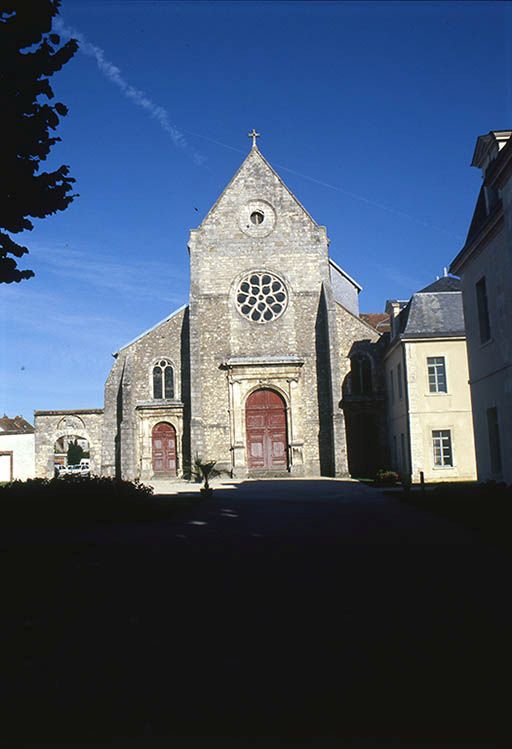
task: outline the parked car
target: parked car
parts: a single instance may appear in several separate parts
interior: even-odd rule
[[[90,475],[90,460],[87,458],[83,458],[79,464],[73,464],[65,466],[55,466],[58,472],[58,476],[77,475],[86,476]]]

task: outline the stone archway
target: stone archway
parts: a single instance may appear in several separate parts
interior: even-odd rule
[[[160,422],[153,427],[152,434],[152,460],[153,472],[155,476],[177,476],[177,470],[176,430],[172,425],[166,422]]]
[[[287,471],[288,467],[288,446],[286,416],[286,406],[282,397],[274,390],[267,388],[262,388],[252,392],[246,400],[247,467],[251,470]]]

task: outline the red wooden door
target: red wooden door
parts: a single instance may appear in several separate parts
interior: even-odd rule
[[[252,393],[249,397],[246,404],[247,449],[248,453],[248,467],[252,469],[270,469],[285,470],[287,466],[287,446],[285,405],[281,397],[271,389],[261,389]]]
[[[152,437],[152,456],[153,470],[155,474],[176,475],[176,433],[173,426],[162,421],[153,428]]]

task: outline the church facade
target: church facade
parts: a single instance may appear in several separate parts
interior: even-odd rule
[[[253,137],[253,145],[245,161],[197,229],[190,231],[190,302],[118,351],[105,387],[104,408],[85,411],[39,411],[35,413],[37,475],[53,476],[55,443],[73,437],[88,441],[92,473],[146,481],[162,478],[187,476],[196,457],[217,461],[217,466],[234,477],[275,475],[316,476],[366,475],[387,463],[383,357],[384,339],[378,331],[359,317],[358,295],[361,287],[329,257],[329,242],[325,227],[318,225],[293,195],[260,152]]]

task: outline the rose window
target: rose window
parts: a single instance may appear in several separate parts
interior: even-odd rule
[[[236,305],[239,312],[248,319],[258,323],[265,323],[276,319],[282,315],[286,308],[288,297],[285,285],[281,280],[272,274],[264,272],[254,272],[244,277],[239,285],[236,296]]]

